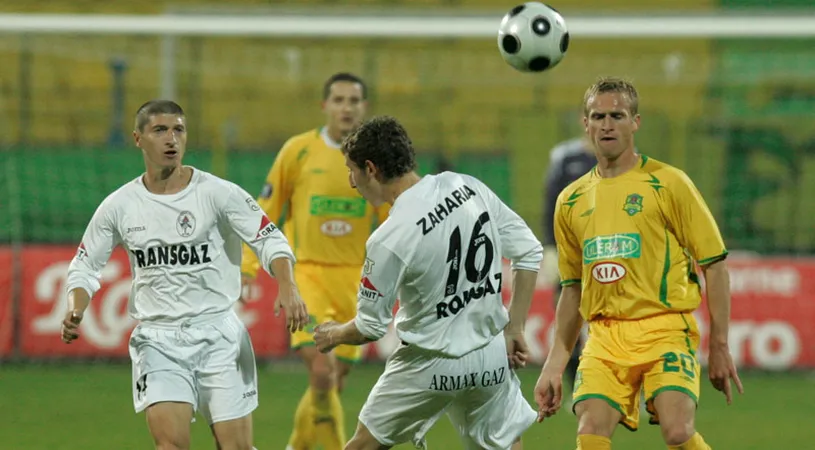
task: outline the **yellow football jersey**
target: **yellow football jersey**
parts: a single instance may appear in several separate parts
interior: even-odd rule
[[[697,189],[687,175],[681,170],[643,155],[635,168],[615,178],[601,178],[596,167],[560,193],[555,210],[555,229],[562,286],[582,282],[581,315],[587,320],[600,318],[621,319],[636,319],[670,311],[687,312],[695,310],[701,302],[701,291],[692,258],[704,265],[726,257],[727,252],[715,220]]]
[[[315,129],[290,138],[283,146],[275,160],[257,202],[273,222],[283,224],[283,231],[289,240],[298,263],[313,263],[329,265],[362,265],[365,257],[365,244],[374,226],[386,219],[389,210],[386,204],[376,209],[349,185],[349,175],[342,152],[336,145],[331,145],[321,129]],[[242,272],[255,276],[259,268],[258,257],[244,245]]]

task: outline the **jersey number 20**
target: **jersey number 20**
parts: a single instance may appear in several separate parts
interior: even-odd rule
[[[494,245],[488,236],[482,232],[482,228],[490,219],[489,214],[485,211],[478,218],[473,228],[466,254],[464,265],[466,280],[472,283],[479,283],[488,275],[494,259]],[[461,268],[462,240],[460,227],[457,226],[450,236],[447,259],[450,266],[445,289],[445,296],[455,295],[458,290],[458,282]],[[481,247],[484,247],[484,257],[480,268],[476,266],[476,255]]]

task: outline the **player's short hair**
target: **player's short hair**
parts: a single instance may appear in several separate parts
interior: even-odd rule
[[[365,167],[367,161],[371,161],[377,168],[386,182],[407,174],[416,168],[415,153],[412,143],[405,129],[395,118],[388,116],[376,116],[365,122],[348,136],[343,142],[342,150],[354,164],[360,167]]]
[[[152,116],[163,114],[170,114],[184,117],[185,114],[181,106],[174,102],[169,100],[152,100],[145,103],[138,108],[135,118],[135,129],[141,132],[149,121]]]
[[[367,87],[364,81],[359,76],[346,72],[340,72],[333,75],[326,80],[323,87],[323,100],[326,100],[329,96],[331,91],[331,87],[334,83],[341,82],[346,82],[357,83],[361,86],[362,96],[363,99],[367,99]]]
[[[639,102],[638,93],[632,82],[618,77],[609,76],[600,78],[586,90],[583,100],[583,104],[584,116],[588,116],[588,105],[592,98],[604,93],[618,93],[626,96],[629,103],[629,109],[632,115],[638,114],[638,104]]]

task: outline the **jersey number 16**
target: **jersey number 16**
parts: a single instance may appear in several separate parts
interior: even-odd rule
[[[489,274],[494,258],[494,245],[488,236],[482,232],[482,228],[490,219],[489,214],[485,211],[478,218],[473,228],[464,263],[465,274],[467,281],[476,284],[480,282]],[[450,236],[447,259],[450,266],[445,289],[445,296],[455,295],[458,290],[458,284],[461,266],[460,265],[462,253],[462,240],[460,227],[457,226]],[[484,247],[484,258],[479,268],[476,264],[476,255],[481,247]]]

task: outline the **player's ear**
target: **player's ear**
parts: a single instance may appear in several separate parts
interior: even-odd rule
[[[633,119],[633,130],[635,133],[638,129],[640,124],[641,118],[642,117],[638,114],[636,114]]]
[[[588,117],[584,115],[582,118],[582,122],[584,127],[584,131],[588,134]]]
[[[140,147],[141,133],[136,130],[134,130],[132,134],[133,136],[134,142],[137,147]]]

